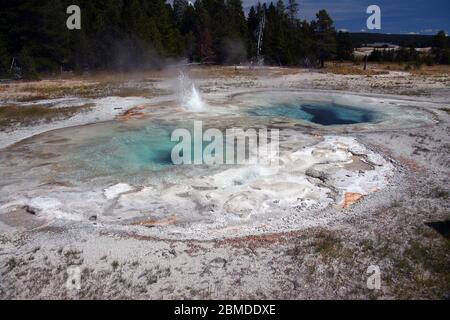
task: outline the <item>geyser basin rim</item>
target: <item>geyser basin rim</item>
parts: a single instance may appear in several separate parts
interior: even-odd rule
[[[352,103],[358,103],[362,102],[367,103],[392,103],[404,106],[412,106],[420,104],[434,105],[439,104],[426,100],[408,99],[408,97],[396,95],[388,94],[369,93],[339,90],[304,89],[282,89],[266,88],[268,89],[249,90],[243,91],[230,95],[230,98],[235,101],[240,101],[240,99],[246,96],[258,96],[266,94],[271,96],[282,95],[286,98],[290,95],[299,95],[306,100],[310,99],[315,101],[341,104],[345,104],[352,107]]]
[[[270,90],[268,91],[258,91],[244,92],[233,95],[232,99],[239,101],[248,98],[253,98],[257,99],[264,95],[268,101],[281,102],[289,102],[301,98],[302,102],[327,103],[331,103],[339,105],[363,109],[367,109],[371,107],[389,103],[404,104],[406,101],[381,97],[362,95],[351,93],[332,91],[313,91],[291,90]]]

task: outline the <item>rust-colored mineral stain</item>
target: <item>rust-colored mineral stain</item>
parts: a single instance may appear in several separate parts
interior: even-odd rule
[[[145,114],[140,110],[142,110],[146,107],[143,105],[139,106],[138,106],[127,111],[122,115],[121,115],[116,118],[120,121],[127,121],[131,119],[132,118],[141,118],[145,117]]]
[[[158,220],[147,220],[141,221],[135,224],[139,226],[150,227],[165,226],[172,225],[176,223],[176,219],[174,218],[168,218],[170,219]]]
[[[347,208],[354,203],[355,203],[360,200],[363,196],[363,195],[359,193],[347,192],[346,192],[344,196],[344,200],[342,206],[344,207],[342,208]]]

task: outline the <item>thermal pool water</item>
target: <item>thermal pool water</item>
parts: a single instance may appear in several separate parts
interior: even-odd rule
[[[307,103],[289,104],[284,104],[266,107],[258,107],[250,112],[251,115],[273,117],[284,117],[292,119],[304,120],[310,122],[326,126],[365,123],[375,122],[381,120],[381,115],[378,113],[373,111],[350,107],[342,106],[335,104],[317,104],[305,102]]]

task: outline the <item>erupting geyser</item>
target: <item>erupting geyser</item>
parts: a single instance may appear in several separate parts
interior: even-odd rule
[[[186,105],[189,111],[200,111],[204,109],[204,104],[201,98],[199,93],[196,88],[194,84],[193,84],[191,89],[191,93]]]
[[[188,111],[194,112],[203,111],[205,108],[205,104],[202,100],[200,94],[195,86],[189,78],[184,73],[180,71],[180,74],[178,78],[179,84],[179,95],[178,99],[183,108],[184,108]]]

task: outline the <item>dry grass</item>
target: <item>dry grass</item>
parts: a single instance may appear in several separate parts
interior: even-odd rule
[[[24,125],[32,125],[37,123],[50,122],[56,120],[66,119],[71,117],[77,113],[89,111],[94,106],[91,104],[86,104],[86,105],[74,107],[54,108],[46,106],[29,106],[29,107],[10,105],[0,107],[0,131],[19,124]]]
[[[131,87],[125,87],[117,90],[113,90],[115,96],[124,97],[130,97],[134,96],[141,97],[149,98],[154,96],[155,92],[151,90],[145,89],[147,88]]]
[[[105,85],[100,83],[76,80],[71,81],[67,80],[43,80],[45,81],[27,82],[17,82],[4,85],[0,85],[0,99],[9,100],[14,100],[24,102],[46,99],[54,99],[69,96],[92,97],[96,97],[104,91]]]
[[[411,64],[408,72],[410,72],[414,75],[433,76],[450,76],[450,65],[435,65],[431,66],[423,65],[417,68]],[[405,71],[408,65],[407,63],[375,63],[369,62],[368,65],[369,68],[377,70],[400,71]]]
[[[188,72],[189,75],[194,78],[230,78],[239,77],[246,76],[244,77],[255,76],[259,76],[259,70],[254,69],[252,70],[248,68],[238,68],[236,69],[232,67],[226,67],[206,66],[198,67],[190,68]]]
[[[326,66],[322,71],[323,72],[331,73],[341,75],[364,75],[371,76],[375,75],[388,74],[388,71],[380,69],[376,69],[372,67],[370,67],[366,70],[363,69],[363,66],[356,66],[348,64],[342,63],[334,63]]]
[[[374,69],[377,70],[396,71],[405,71],[405,64],[387,62],[385,63],[372,62],[368,62],[368,68]]]
[[[244,66],[237,67],[229,66],[198,66],[196,67],[191,67],[188,72],[189,75],[194,78],[228,78],[247,77],[251,79],[255,79],[259,77],[282,76],[300,73],[300,69],[296,68],[252,68]]]
[[[393,258],[395,272],[390,282],[401,284],[392,288],[396,296],[402,299],[410,299],[421,295],[428,296],[433,296],[437,298],[444,298],[442,294],[446,295],[450,294],[450,262],[449,258],[450,242],[444,239],[435,240],[431,242],[422,240],[420,241],[412,241],[408,247],[402,255]],[[407,281],[399,281],[399,279],[407,279]]]
[[[27,102],[48,99],[54,99],[72,96],[83,98],[98,98],[111,95],[123,97],[135,96],[146,97],[154,96],[155,92],[151,84],[145,83],[145,81],[137,86],[125,86],[120,82],[109,82],[107,81],[97,82],[90,80],[83,81],[84,80],[48,80],[37,82],[30,82],[26,83],[20,82],[4,85],[0,85],[0,99],[7,100],[11,100],[21,102]]]
[[[129,81],[151,81],[153,82],[161,79],[167,77],[168,74],[176,74],[176,71],[164,70],[152,70],[154,71],[132,72],[103,71],[92,72],[88,74],[82,75],[70,75],[65,79],[72,80],[76,80],[91,81],[99,83],[123,83]]]
[[[415,75],[432,76],[450,76],[450,65],[436,65],[432,66],[422,66],[418,69],[414,69],[410,71]]]

